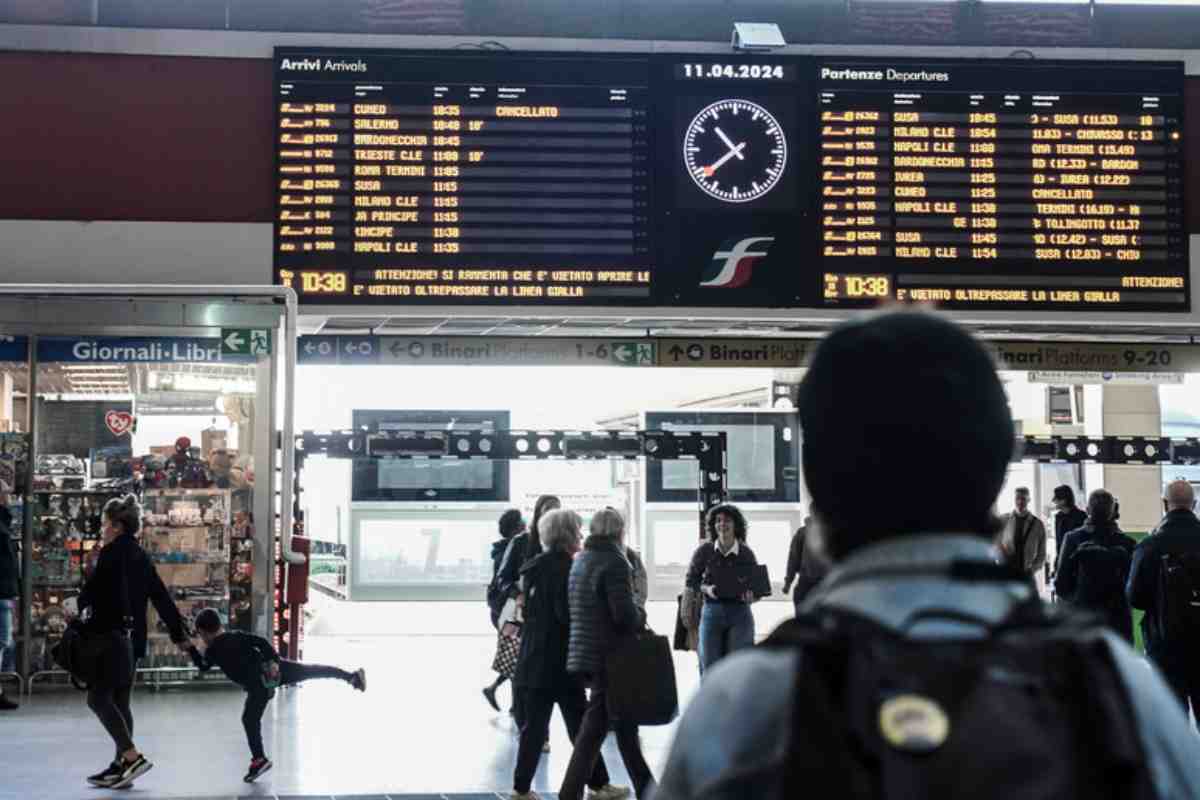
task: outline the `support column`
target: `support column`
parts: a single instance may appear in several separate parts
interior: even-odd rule
[[[1150,531],[1161,519],[1162,469],[1158,466],[1104,465],[1104,487],[1116,497],[1120,504],[1120,526],[1127,532]],[[1161,410],[1158,386],[1103,386],[1103,434],[1107,436],[1161,436]]]

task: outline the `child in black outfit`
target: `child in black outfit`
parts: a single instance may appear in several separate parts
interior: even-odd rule
[[[274,687],[281,685],[294,685],[313,678],[338,678],[360,691],[366,691],[366,670],[360,669],[352,673],[335,667],[282,660],[267,640],[247,633],[224,630],[220,616],[214,609],[206,609],[198,615],[195,623],[200,639],[194,640],[189,652],[197,667],[203,672],[218,666],[229,679],[243,687],[248,694],[242,717],[242,721],[252,754],[252,761],[243,781],[252,782],[270,769],[272,764],[264,753],[261,729],[261,719],[268,703],[274,696]]]

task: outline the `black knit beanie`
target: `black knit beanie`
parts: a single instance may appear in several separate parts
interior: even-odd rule
[[[813,505],[826,525],[828,551],[837,560],[856,548],[889,537],[915,533],[959,533],[990,534],[992,504],[1001,488],[1014,447],[1014,429],[1006,395],[989,354],[963,328],[935,314],[918,311],[892,311],[866,316],[836,327],[819,347],[800,388],[803,466]]]

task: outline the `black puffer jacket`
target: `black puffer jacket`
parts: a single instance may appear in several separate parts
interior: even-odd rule
[[[618,637],[639,630],[645,623],[645,612],[636,605],[633,598],[631,567],[620,545],[610,538],[590,536],[585,542],[583,552],[576,557],[569,576],[569,592],[571,623],[567,663],[568,673],[596,677],[604,675],[606,658]]]
[[[187,638],[179,611],[151,561],[133,536],[121,535],[102,548],[95,570],[81,592],[78,601],[80,612],[89,607],[92,612],[86,627],[93,631],[104,632],[123,630],[126,613],[132,616],[134,657],[138,659],[145,657],[147,649],[147,603],[151,601],[167,626],[173,642],[183,642]]]
[[[539,689],[555,689],[566,685],[570,679],[567,672],[567,654],[570,630],[570,615],[568,593],[568,581],[572,566],[572,557],[566,553],[560,551],[542,553],[527,562],[521,571],[523,592],[525,596],[524,613],[519,660],[513,681],[514,686]]]
[[[12,528],[12,515],[6,507],[0,505],[0,600],[10,600],[15,599],[20,595],[19,582],[19,562],[15,544],[15,535]]]

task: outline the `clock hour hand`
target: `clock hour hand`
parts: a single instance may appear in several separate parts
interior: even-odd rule
[[[727,147],[732,151],[734,151],[739,160],[744,160],[744,156],[740,152],[740,146],[735,146],[731,140],[727,137],[719,127],[714,127],[714,131]]]
[[[745,148],[746,144],[746,142],[733,146],[731,150],[711,165],[704,167],[704,173],[705,177],[711,177],[718,169],[735,156],[739,158],[745,158],[741,155],[741,151]]]

